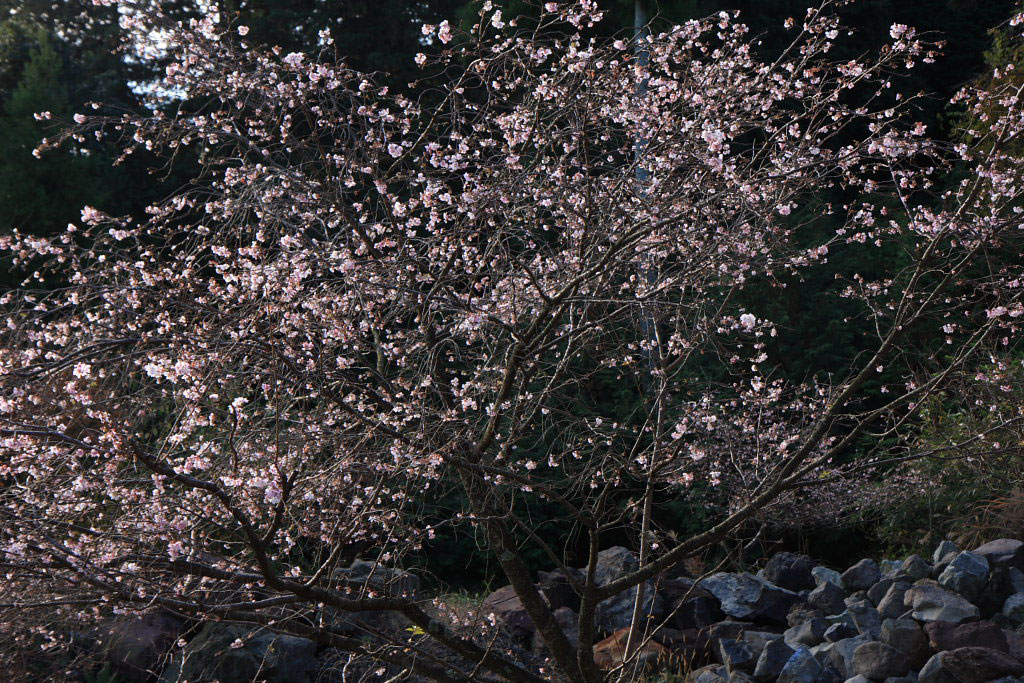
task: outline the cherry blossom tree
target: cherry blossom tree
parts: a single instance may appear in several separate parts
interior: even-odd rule
[[[194,182],[139,217],[111,216],[94,207],[53,240],[13,234],[0,245],[26,280],[1,298],[7,322],[0,347],[0,556],[11,629],[25,613],[155,610],[262,624],[440,681],[472,680],[476,671],[508,681],[602,681],[591,654],[598,603],[635,587],[638,617],[646,583],[808,488],[842,481],[865,463],[846,457],[867,434],[898,445],[881,458],[919,458],[912,439],[918,406],[966,373],[995,344],[1012,344],[1023,305],[1019,261],[1021,164],[1007,152],[1023,122],[1018,92],[963,92],[967,106],[1004,103],[981,140],[951,148],[927,138],[908,101],[892,95],[891,78],[936,54],[910,27],[895,25],[886,50],[860,60],[833,62],[829,51],[843,33],[830,1],[791,22],[792,44],[767,59],[734,13],[640,34],[647,60],[638,61],[626,40],[588,38],[602,13],[594,1],[548,2],[528,32],[486,2],[479,23],[464,35],[448,22],[423,28],[430,46],[415,100],[347,67],[325,31],[317,54],[259,50],[246,43],[246,28],[202,19],[179,25],[126,0],[121,11],[135,46],[155,45],[173,59],[153,97],[182,96],[188,104],[135,115],[92,109],[41,151],[94,136],[121,139],[125,152],[197,150],[204,164]],[[436,533],[420,511],[445,481],[456,481],[468,503],[466,513],[445,523],[476,527],[551,653],[543,668],[533,667],[492,643],[486,613],[466,630],[438,604],[357,581],[338,571],[351,547],[370,548],[381,565],[400,565]],[[811,269],[829,269],[829,252],[858,245],[888,254],[881,280],[836,271],[876,334],[871,351],[831,376],[795,385],[771,373],[775,323],[742,304],[747,287],[779,287]],[[530,499],[556,504],[587,547],[583,575],[568,574],[580,599],[578,647],[570,643],[535,585],[524,552],[538,549],[563,569],[567,556],[520,512]],[[655,497],[696,483],[720,487],[730,503],[725,520],[691,538],[677,538],[652,522]],[[629,418],[576,411],[579,391],[599,375],[639,389]],[[640,568],[600,586],[593,571],[604,538],[625,526],[636,539]],[[413,635],[352,638],[332,626],[332,614],[394,611],[413,624]],[[949,341],[908,364],[907,345],[927,337]],[[826,237],[806,229],[818,220],[839,226]],[[876,386],[886,367],[898,368],[899,381]],[[650,625],[637,618],[635,638],[650,635]]]

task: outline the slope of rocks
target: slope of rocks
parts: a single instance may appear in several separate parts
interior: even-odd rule
[[[648,583],[644,608],[651,623],[662,624],[640,656],[651,665],[686,670],[694,683],[914,683],[972,683],[1024,681],[1024,595],[1024,541],[1002,538],[969,551],[945,541],[929,559],[913,555],[901,561],[863,559],[840,573],[799,554],[778,553],[757,574],[720,572],[699,580],[668,574]],[[596,615],[605,640],[594,645],[596,659],[605,669],[620,664],[636,589],[602,602]],[[540,656],[545,653],[532,624],[509,586],[486,598],[482,612],[495,614],[511,637]],[[563,574],[542,573],[538,585],[570,639],[576,638],[575,623],[579,603]],[[597,572],[599,583],[607,583],[636,567],[636,559],[627,549],[619,547],[601,552]]]

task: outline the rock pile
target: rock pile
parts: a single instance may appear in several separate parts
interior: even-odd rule
[[[798,554],[777,553],[758,574],[720,572],[698,581],[668,574],[648,584],[644,610],[651,623],[662,624],[652,636],[677,665],[682,662],[694,683],[915,683],[972,683],[1024,681],[1024,613],[1024,541],[1000,539],[965,552],[946,540],[936,549],[930,561],[915,555],[900,561],[861,560],[840,574]],[[545,654],[531,621],[508,586],[486,598],[482,612],[493,612],[506,626],[509,635],[538,654]],[[604,601],[598,608],[598,624],[608,638],[594,646],[599,663],[608,667],[619,662],[610,655],[629,621],[636,589]],[[571,638],[576,637],[575,622],[579,602],[562,574],[542,574],[538,586]],[[623,547],[600,552],[597,570],[600,584],[612,581],[636,566],[636,559]]]

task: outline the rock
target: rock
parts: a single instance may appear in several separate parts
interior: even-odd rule
[[[807,648],[800,648],[793,654],[785,664],[777,679],[777,683],[813,683],[822,672],[824,668]]]
[[[754,679],[746,673],[738,671],[734,671],[729,674],[728,683],[752,683]]]
[[[1008,646],[1008,653],[1019,660],[1024,661],[1024,634],[1018,633],[1014,631],[1004,629],[1003,633],[1007,640]]]
[[[637,594],[639,587],[633,587],[598,603],[595,612],[596,623],[601,630],[607,633],[612,633],[620,629],[629,627],[631,623]],[[644,590],[641,617],[649,623],[662,617],[664,613],[664,602],[654,589],[653,582],[647,581],[644,585]]]
[[[978,619],[980,615],[978,608],[957,594],[943,588],[936,584],[919,582],[908,590],[904,597],[904,605],[911,608],[915,619],[926,622],[937,621],[948,621],[956,623]]]
[[[935,565],[947,560],[951,555],[955,555],[959,550],[955,544],[947,540],[943,540],[937,547],[933,553],[932,562]]]
[[[853,654],[853,667],[854,673],[875,680],[880,680],[891,677],[901,676],[909,670],[910,666],[908,658],[904,652],[884,643],[875,641],[862,644],[856,648]]]
[[[890,677],[885,679],[883,683],[917,683],[917,674],[912,671],[905,676],[895,677]]]
[[[796,592],[816,587],[812,571],[817,564],[807,556],[786,552],[779,552],[772,556],[764,568],[763,573],[764,578],[779,587]]]
[[[824,634],[824,638],[829,642],[837,642],[844,639],[851,638],[859,634],[856,628],[846,623],[838,623],[830,625]]]
[[[740,637],[749,644],[758,657],[766,645],[771,642],[784,638],[781,634],[769,632],[748,630],[742,633]]]
[[[672,660],[677,663],[686,670],[691,671],[714,662],[714,654],[712,650],[711,641],[706,632],[694,629],[680,630],[662,628],[655,633],[655,639],[668,648],[671,652]]]
[[[883,578],[893,578],[902,572],[902,561],[897,560],[881,559],[878,564]]]
[[[620,665],[626,658],[626,650],[629,637],[629,628],[624,628],[616,631],[610,636],[593,646],[594,663],[602,670],[608,670]],[[656,666],[659,662],[668,660],[670,656],[669,649],[652,639],[645,639],[641,637],[637,645],[630,645],[630,649],[633,650],[631,662],[635,662],[636,666],[641,669],[647,669]],[[637,648],[642,642],[642,647]]]
[[[846,599],[845,602],[847,606],[854,603],[865,602],[869,602],[867,591],[862,590],[851,593]]]
[[[578,622],[578,614],[569,607],[561,607],[554,610],[553,615],[556,622],[572,645],[576,647],[579,641]],[[539,633],[535,632],[532,638],[531,651],[539,656],[547,656],[548,649]]]
[[[790,658],[794,655],[794,651],[781,639],[766,642],[756,664],[754,672],[754,678],[760,681],[772,680],[777,678]]]
[[[845,677],[840,674],[837,669],[830,665],[826,665],[815,680],[815,683],[842,683]]]
[[[786,625],[786,617],[791,606],[799,600],[799,596],[791,591],[777,587],[766,579],[748,573],[736,574],[722,572],[713,575],[702,581],[701,586],[713,594],[720,601],[722,610],[728,616],[739,619],[748,619]]]
[[[659,585],[659,593],[664,601],[665,609],[669,615],[668,623],[671,627],[681,630],[705,628],[725,618],[718,601],[711,593],[701,588],[693,587],[693,582],[687,579],[672,579]]]
[[[1007,598],[1015,593],[1024,592],[1024,574],[1018,568],[1002,564],[990,565],[989,579],[978,596],[973,602],[979,607],[983,619],[990,619],[1000,613]]]
[[[1001,612],[1010,622],[1016,626],[1024,624],[1024,593],[1015,593],[1007,598],[1002,608]]]
[[[856,625],[849,611],[845,610],[839,614],[826,617],[826,619],[831,625],[838,624],[845,624],[856,630]]]
[[[881,618],[877,610],[866,601],[858,603],[855,603],[848,606],[847,610],[851,616],[857,629],[861,634],[869,636],[873,641],[879,638],[881,627]]]
[[[787,615],[787,623],[789,627],[796,626],[811,619],[825,617],[824,611],[805,603],[795,603]]]
[[[942,661],[943,656],[947,653],[943,652],[935,655],[930,658],[918,673],[918,683],[960,683],[944,666]]]
[[[574,611],[579,609],[580,597],[573,588],[567,575],[561,571],[545,572],[541,570],[538,574],[537,587],[550,609],[555,610],[566,607]],[[585,578],[580,571],[577,579],[583,580]]]
[[[863,644],[871,641],[869,637],[864,635],[860,635],[846,639],[833,643],[833,647],[829,651],[829,655],[832,665],[836,667],[846,678],[854,675],[853,668],[853,655],[856,648]]]
[[[966,647],[940,653],[942,667],[960,683],[982,683],[1005,676],[1019,676],[1024,675],[1024,664],[1007,654],[993,649],[978,647]]]
[[[162,668],[166,654],[170,651],[184,629],[185,623],[183,619],[165,612],[154,612],[139,616],[118,619],[103,629],[105,633],[101,636],[103,657],[110,665],[118,680],[127,683],[146,683]]]
[[[936,651],[942,651],[958,649],[966,647],[980,647],[998,650],[1005,653],[1009,651],[1007,639],[1000,628],[991,622],[975,622],[958,625],[947,622],[939,621],[926,624],[923,629],[928,636],[930,647]]]
[[[845,608],[845,603],[844,601],[847,596],[847,592],[837,585],[833,583],[824,581],[808,595],[808,603],[819,609],[826,615],[831,615],[841,613]]]
[[[919,669],[932,656],[928,637],[917,622],[911,619],[887,619],[883,622],[880,637],[880,641],[903,652],[907,655],[911,669]]]
[[[845,571],[841,576],[843,587],[852,592],[862,590],[866,590],[880,580],[881,574],[878,564],[873,559],[863,559]]]
[[[871,642],[869,637],[863,635],[859,635],[854,637],[835,642],[828,653],[832,664],[846,677],[854,676],[853,667],[853,654],[857,647],[864,643]]]
[[[880,603],[882,599],[886,594],[889,589],[894,583],[894,579],[890,578],[882,578],[867,590],[867,596],[871,603],[876,606]]]
[[[719,660],[730,673],[737,671],[753,672],[757,658],[750,644],[742,640],[724,638],[717,641],[717,649]]]
[[[945,587],[958,593],[970,601],[975,599],[981,592],[988,580],[989,566],[987,559],[981,555],[965,551],[956,555],[938,577],[938,582]]]
[[[974,552],[985,557],[989,562],[991,566],[1009,566],[1024,572],[1024,541],[1004,538],[994,540],[976,548]]]
[[[386,566],[374,561],[356,559],[347,570],[343,570],[342,574],[350,581],[361,584],[387,596],[414,596],[420,591],[421,583],[419,576],[403,570]]]
[[[708,665],[696,671],[691,674],[694,683],[728,683],[728,675],[723,676],[725,673],[724,668],[717,665]]]
[[[862,675],[857,675],[850,678],[846,679],[845,683],[872,683],[871,680]]]
[[[212,622],[205,625],[198,635],[173,657],[161,677],[161,682],[170,683],[186,680],[197,681],[217,680],[221,683],[250,683],[255,680],[271,683],[309,683],[317,672],[316,644],[309,639],[279,634],[265,630],[252,630],[246,626],[222,622]]]
[[[819,586],[823,583],[831,583],[842,589],[842,581],[840,573],[834,570],[818,565],[813,568],[811,572],[816,585]]]
[[[904,602],[906,592],[911,588],[911,584],[900,581],[894,581],[885,594],[877,604],[877,610],[883,619],[888,618],[898,618],[905,613],[906,609]]]
[[[825,632],[829,627],[829,623],[824,619],[820,617],[816,617],[803,622],[785,631],[783,637],[790,647],[796,649],[801,646],[810,647],[817,645],[823,641]]]
[[[726,620],[717,623],[706,629],[706,634],[713,642],[723,638],[740,639],[747,630],[753,630],[753,623],[738,621]]]
[[[480,611],[483,616],[493,614],[497,621],[511,638],[523,647],[527,647],[530,643],[536,628],[512,586],[508,585],[494,591],[485,598],[481,605]]]
[[[605,585],[639,568],[639,561],[632,551],[622,546],[615,546],[598,553],[595,569],[595,582],[599,585]]]
[[[918,580],[929,576],[932,568],[930,564],[918,555],[914,554],[906,558],[903,562],[901,568],[902,572],[906,574],[914,580]]]
[[[619,630],[630,626],[639,586],[635,586],[598,603],[595,612],[595,617],[598,628],[604,632],[612,634]],[[595,581],[599,587],[618,579],[637,569],[639,565],[637,558],[627,548],[616,546],[599,552],[595,570]],[[654,582],[649,580],[643,584],[644,590],[641,616],[647,620],[659,619],[664,613],[664,602],[655,589]]]

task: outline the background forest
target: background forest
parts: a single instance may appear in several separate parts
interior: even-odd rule
[[[51,111],[56,121],[67,121],[94,99],[130,111],[146,107],[187,108],[194,104],[165,97],[146,88],[164,68],[159,54],[136,60],[115,52],[122,36],[115,7],[94,7],[89,0],[3,0],[0,11],[0,229],[52,236],[79,219],[82,206],[90,205],[110,215],[140,215],[148,205],[174,192],[200,161],[184,153],[168,164],[138,153],[115,165],[116,148],[92,141],[72,155],[63,151],[32,158],[39,139],[53,132],[54,121],[38,121],[35,112]],[[928,549],[943,537],[1024,536],[1024,473],[1021,434],[988,434],[966,460],[919,462],[912,471],[876,471],[855,488],[820,494],[837,496],[828,519],[820,519],[821,504],[766,513],[767,530],[747,561],[785,545],[839,565],[864,553]],[[462,0],[223,0],[223,20],[250,26],[249,40],[255,44],[281,47],[284,52],[308,50],[322,27],[331,27],[336,43],[355,69],[386,74],[381,80],[397,91],[422,75],[413,56],[433,48],[419,27],[453,17],[472,25],[479,3]],[[961,86],[989,78],[993,67],[1020,63],[1020,47],[999,30],[1017,4],[1009,0],[862,0],[843,9],[845,23],[857,30],[853,40],[841,44],[853,56],[876,47],[893,24],[906,24],[945,44],[943,60],[919,68],[894,84],[906,96],[921,94],[916,104],[931,136],[949,139],[965,122],[963,113],[944,104]],[[772,340],[772,375],[794,381],[841,372],[865,349],[855,310],[822,303],[835,282],[816,278],[811,270],[784,291],[745,291],[749,307],[776,322],[780,334]],[[940,444],[961,434],[983,433],[996,414],[1024,400],[1020,358],[1004,357],[977,372],[1002,374],[1003,380],[992,396],[946,394],[929,406],[917,428],[922,442]],[[678,23],[725,9],[739,9],[754,33],[762,34],[766,51],[777,48],[785,18],[803,13],[804,0],[650,0],[653,21]],[[420,562],[430,575],[451,587],[476,590],[493,578],[495,570],[470,531],[443,526]],[[726,511],[718,491],[694,486],[686,497],[666,497],[656,501],[657,524],[683,535],[704,529]],[[584,415],[629,414],[641,390],[595,374],[589,386],[583,387],[572,410]],[[881,258],[900,258],[850,245],[832,256],[846,272],[871,276]],[[611,9],[599,32],[632,35],[634,0],[608,0]],[[942,354],[943,340],[922,335],[907,346],[900,362],[912,368]],[[541,506],[529,512],[537,528],[559,535],[558,510]],[[456,493],[431,500],[437,520],[448,519],[466,503]],[[188,16],[199,12],[194,0],[164,0],[171,15]],[[868,434],[853,459],[882,451],[888,446]],[[503,3],[507,17],[535,11],[527,4],[513,0]],[[836,228],[819,218],[817,228],[826,233]],[[884,385],[891,369],[879,374],[876,390]],[[16,284],[4,268],[4,286]]]

